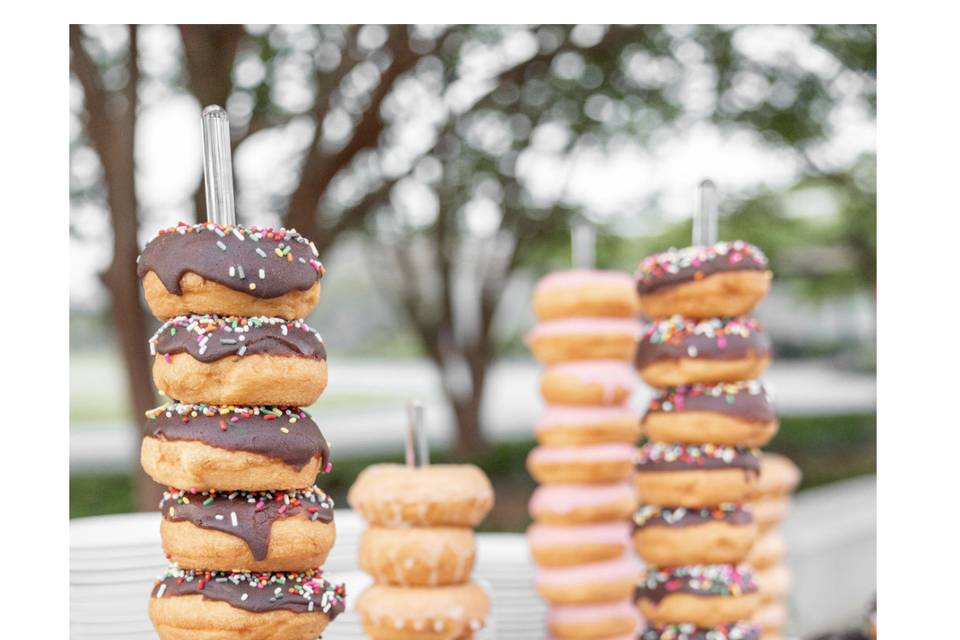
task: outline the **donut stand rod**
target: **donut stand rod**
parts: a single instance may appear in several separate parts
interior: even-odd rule
[[[424,421],[424,407],[420,401],[410,401],[407,405],[407,412],[408,420],[405,447],[405,455],[406,465],[412,467],[426,466],[430,464],[428,443]]]
[[[227,112],[219,105],[210,105],[203,109],[201,120],[203,155],[203,164],[207,217],[208,222],[225,226],[236,226],[229,120]]]
[[[586,220],[582,218],[577,218],[573,223],[571,229],[571,238],[572,264],[575,269],[593,269],[595,265],[596,245],[596,234],[594,226]]]
[[[699,208],[693,216],[692,242],[693,246],[706,246],[717,243],[718,215],[718,197],[716,185],[711,179],[704,179],[699,186],[699,193],[700,199]]]

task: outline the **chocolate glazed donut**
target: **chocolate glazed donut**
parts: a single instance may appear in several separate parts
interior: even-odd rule
[[[746,558],[757,538],[758,530],[750,511],[739,504],[726,503],[717,506],[687,509],[683,507],[662,507],[646,504],[640,507],[633,517],[633,542],[638,555],[651,565],[660,566],[672,566],[676,565],[738,563]]]
[[[638,449],[634,483],[639,496],[645,503],[691,508],[709,506],[731,502],[741,502],[749,497],[755,484],[760,465],[756,452],[752,449],[722,445],[667,444],[656,442],[648,442]]]
[[[728,564],[714,565],[691,565],[649,570],[636,586],[634,597],[641,612],[652,622],[672,624],[689,623],[702,627],[708,627],[750,619],[759,605],[758,588],[749,570],[744,567]]]
[[[723,624],[708,628],[701,628],[691,624],[651,624],[639,635],[639,640],[760,640],[760,629],[754,625],[744,622],[737,622],[730,624]]]

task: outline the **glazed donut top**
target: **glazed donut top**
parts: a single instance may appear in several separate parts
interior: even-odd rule
[[[768,271],[768,260],[760,248],[741,240],[723,241],[707,246],[693,246],[680,249],[672,248],[665,252],[652,255],[642,260],[636,273],[637,290],[641,294],[650,293],[660,289],[700,279],[720,272],[755,270]]]
[[[656,471],[684,471],[694,469],[712,469],[739,468],[754,474],[759,474],[760,464],[757,449],[736,446],[705,444],[686,444],[647,442],[637,450],[636,468],[637,472]]]
[[[250,317],[209,315],[176,316],[163,324],[149,341],[151,355],[163,354],[167,359],[172,354],[185,353],[202,362],[211,362],[230,356],[257,354],[281,356],[295,356],[326,360],[325,346],[319,333],[300,320],[286,320],[281,318],[261,316]]]
[[[187,491],[171,488],[163,494],[159,507],[164,519],[175,522],[188,521],[199,527],[224,532],[241,538],[248,546],[254,558],[260,562],[267,557],[272,525],[275,520],[298,515],[302,515],[311,520],[329,523],[333,521],[334,501],[315,485],[311,488],[288,491],[262,491],[258,492],[236,491],[207,492]]]
[[[315,457],[320,457],[322,471],[327,472],[332,468],[329,459],[329,445],[317,425],[303,410],[293,407],[265,406],[225,406],[173,402],[147,412],[143,430],[144,436],[164,440],[197,441],[220,449],[249,452],[280,460],[286,464],[301,469]]]
[[[296,613],[321,612],[327,614],[331,620],[344,611],[346,594],[344,584],[333,585],[323,577],[323,570],[319,569],[303,572],[256,572],[183,570],[173,565],[157,581],[151,595],[157,598],[188,595],[200,595],[205,599],[225,602],[233,607],[257,613],[279,610],[286,610]]]
[[[729,318],[712,318],[698,321],[678,315],[650,323],[641,334],[636,352],[635,365],[639,370],[659,360],[674,360],[682,358],[733,359],[753,355],[765,356],[769,354],[770,344],[759,323],[751,317]]]
[[[719,565],[685,565],[660,569],[650,568],[636,587],[634,600],[643,599],[659,602],[664,598],[675,593],[682,593],[705,597],[728,596],[736,596],[756,592],[758,588],[748,567],[725,564]]]
[[[659,624],[649,623],[647,627],[639,636],[639,640],[760,640],[760,628],[747,622],[723,623],[710,628],[701,628],[689,623],[675,624]]]
[[[321,279],[324,273],[315,245],[292,229],[231,226],[204,223],[191,225],[181,222],[177,226],[161,230],[157,236],[147,244],[138,260],[137,275],[142,279],[149,272],[154,272],[170,294],[182,295],[180,280],[189,271],[228,288],[259,298],[274,298],[295,290],[306,291]]]
[[[656,390],[648,405],[647,415],[658,413],[706,412],[719,413],[750,422],[767,423],[775,421],[777,417],[772,405],[769,393],[758,380],[706,385],[700,383]]]
[[[684,527],[695,526],[711,522],[725,522],[735,525],[744,525],[753,522],[752,513],[741,504],[731,503],[724,503],[716,506],[699,508],[669,507],[663,507],[647,504],[641,505],[633,516],[634,530],[652,526]]]

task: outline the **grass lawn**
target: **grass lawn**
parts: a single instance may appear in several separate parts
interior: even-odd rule
[[[876,414],[846,414],[825,416],[782,417],[780,433],[766,449],[783,453],[793,459],[804,472],[802,489],[876,472]],[[496,490],[497,504],[481,528],[492,531],[523,531],[529,521],[526,509],[527,501],[534,485],[525,468],[526,455],[534,443],[531,439],[496,443],[487,451],[463,458],[439,450],[431,453],[434,462],[456,461],[477,464],[490,476]],[[134,510],[131,476],[120,473],[85,473],[71,475],[70,517],[127,512]],[[387,461],[402,462],[400,455],[391,460],[378,457],[335,458],[333,470],[320,478],[319,484],[341,505],[346,505],[346,492],[360,471],[370,464]]]

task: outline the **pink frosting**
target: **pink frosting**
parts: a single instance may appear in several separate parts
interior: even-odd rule
[[[584,446],[539,446],[530,451],[529,460],[533,462],[560,463],[632,461],[636,454],[636,448],[630,444],[622,443],[610,443]]]
[[[536,431],[557,428],[587,426],[625,419],[639,421],[639,414],[626,404],[616,406],[551,405],[546,408],[534,427]]]
[[[626,554],[618,559],[565,567],[539,569],[536,580],[538,584],[553,586],[575,585],[587,583],[598,583],[624,580],[635,581],[639,579],[644,567],[643,563],[631,554]]]
[[[547,485],[541,485],[535,489],[531,497],[529,505],[530,512],[534,516],[545,511],[563,514],[568,513],[577,508],[598,506],[627,499],[634,500],[633,488],[627,483],[614,483],[612,484],[582,485],[565,485],[561,484]]]
[[[603,387],[605,399],[612,400],[617,388],[632,391],[636,383],[636,377],[632,368],[628,362],[610,359],[604,360],[584,360],[560,363],[550,366],[547,370],[552,373],[576,377],[583,384],[597,384]]]
[[[640,336],[642,325],[639,320],[626,318],[577,317],[546,321],[538,324],[526,335],[527,342],[538,337],[577,334],[626,334],[636,339]]]
[[[636,618],[639,625],[641,616],[634,605],[629,599],[615,602],[578,605],[555,605],[550,607],[547,618],[549,623],[566,624],[564,623],[581,624],[590,623],[614,617],[631,617]],[[628,638],[633,636],[623,636]]]
[[[539,280],[534,289],[535,294],[552,289],[565,288],[571,288],[603,283],[607,284],[624,286],[632,292],[634,285],[632,277],[626,272],[603,270],[588,270],[576,269],[555,272],[548,274]]]
[[[532,524],[527,531],[527,538],[530,545],[536,546],[577,545],[585,543],[600,544],[618,544],[627,545],[630,538],[630,524],[625,521],[615,521],[602,523],[568,526],[562,525]]]

